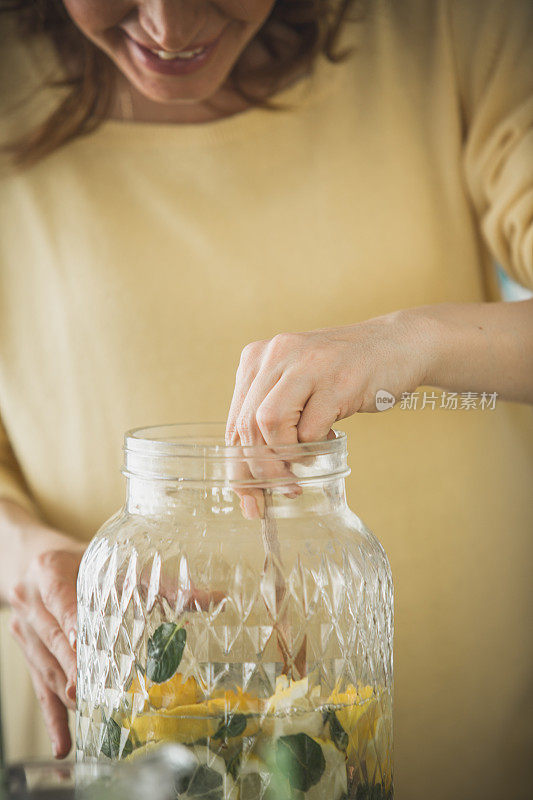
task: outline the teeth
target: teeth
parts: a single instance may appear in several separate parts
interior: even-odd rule
[[[161,60],[190,59],[203,52],[205,49],[204,47],[200,47],[192,50],[185,50],[174,52],[167,51],[161,50],[152,50]]]

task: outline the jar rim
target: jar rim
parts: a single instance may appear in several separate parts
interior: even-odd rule
[[[225,423],[212,422],[202,423],[177,423],[132,429],[125,434],[123,472],[126,476],[179,482],[184,485],[239,486],[271,487],[345,478],[349,473],[347,462],[347,437],[343,431],[334,431],[335,437],[327,440],[284,445],[274,448],[265,444],[249,446],[224,444]]]
[[[224,437],[225,423],[219,422],[186,422],[184,423],[171,423],[153,426],[143,426],[131,429],[124,434],[124,452],[137,454],[186,457],[208,459],[240,460],[253,457],[259,460],[279,460],[281,456],[286,459],[324,455],[341,455],[347,451],[347,437],[345,432],[333,429],[336,438],[276,446],[275,450],[266,444],[246,446],[240,445],[226,445]]]

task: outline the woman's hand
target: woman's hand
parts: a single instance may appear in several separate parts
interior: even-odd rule
[[[502,400],[533,403],[533,299],[518,302],[444,303],[403,310],[352,325],[297,334],[283,334],[247,345],[242,352],[226,429],[226,443],[248,446],[265,443],[271,447],[323,439],[328,435],[332,424],[355,413],[376,411],[376,393],[383,389],[398,400],[404,392],[410,392],[423,384],[451,391],[495,392]]]
[[[352,325],[295,334],[281,334],[272,339],[248,344],[242,352],[227,424],[226,441],[231,444],[240,443],[245,446],[267,443],[270,447],[325,439],[334,423],[355,413],[376,411],[376,392],[381,389],[399,398],[403,392],[410,392],[423,383],[432,360],[433,347],[432,326],[426,325],[423,317],[401,311]]]
[[[75,709],[76,685],[76,652],[77,606],[76,583],[78,570],[84,547],[69,538],[38,523],[21,509],[15,509],[10,503],[9,511],[0,520],[5,531],[12,527],[16,543],[14,550],[25,550],[27,558],[25,567],[17,573],[24,575],[7,590],[7,598],[12,608],[11,631],[23,650],[56,757],[61,758],[68,754],[71,744],[67,713],[67,708]],[[13,565],[14,569],[21,566],[20,560]],[[17,540],[19,532],[24,548]]]

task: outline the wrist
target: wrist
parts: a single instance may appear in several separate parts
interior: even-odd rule
[[[421,306],[406,310],[418,344],[416,351],[416,356],[419,360],[419,385],[439,387],[447,383],[455,349],[458,332],[453,325],[449,325],[446,320],[445,306],[450,304],[440,304],[436,306]]]
[[[390,315],[398,331],[397,335],[403,342],[403,347],[407,357],[410,362],[411,380],[412,385],[421,386],[438,385],[439,376],[443,370],[447,346],[446,341],[447,333],[444,326],[439,318],[433,314],[431,305],[398,310]]]

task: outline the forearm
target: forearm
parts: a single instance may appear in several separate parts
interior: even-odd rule
[[[516,302],[454,303],[437,304],[411,309],[410,313],[420,322],[431,343],[423,384],[438,387],[450,391],[496,392],[501,400],[533,403],[533,300]]]
[[[0,603],[6,603],[10,590],[25,574],[31,561],[46,550],[64,549],[66,545],[74,544],[66,536],[47,526],[16,503],[8,500],[0,500],[0,551],[2,555],[0,562]]]

